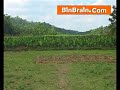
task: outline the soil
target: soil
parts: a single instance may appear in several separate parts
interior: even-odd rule
[[[62,63],[60,64],[65,63],[71,63],[85,61],[87,62],[92,61],[103,61],[113,63],[117,62],[112,58],[114,57],[107,55],[66,55],[64,56],[55,56],[41,57],[37,57],[35,60],[36,63]]]

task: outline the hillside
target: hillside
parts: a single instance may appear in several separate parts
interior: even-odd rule
[[[107,25],[109,26],[104,26],[103,28],[103,26],[90,30],[89,33],[91,35],[116,35],[116,23],[112,24]]]
[[[103,26],[93,29],[90,30],[85,32],[80,32],[73,30],[67,30],[63,28],[59,28],[53,25],[48,24],[50,23],[42,22],[44,23],[38,22],[32,22],[31,20],[31,22],[21,18],[17,16],[18,17],[12,17],[8,15],[4,15],[4,34],[6,35],[21,36],[21,35],[26,36],[31,35],[35,36],[34,35],[38,36],[43,35],[61,35],[59,34],[65,35],[63,34],[67,35],[65,34],[70,35],[84,35],[88,34],[93,35],[102,35],[100,34],[105,35],[113,33],[112,34],[114,33],[115,35],[116,29],[116,25],[115,23],[111,25],[110,23],[108,26],[103,27]]]
[[[8,15],[4,15],[4,34],[7,35],[39,35],[37,36],[42,35],[51,35],[66,34],[74,34],[72,35],[77,34],[85,34],[85,32],[80,32],[72,30],[67,30],[63,28],[59,28],[49,24],[49,23],[42,22],[44,23],[38,22],[30,22],[17,16],[18,17],[12,17]]]

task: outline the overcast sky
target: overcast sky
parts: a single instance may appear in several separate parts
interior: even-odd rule
[[[113,5],[111,6],[116,5],[116,0],[4,0],[4,14],[6,14],[10,15],[14,17],[14,16],[18,16],[29,21],[33,21],[44,22],[49,23],[55,26],[63,28],[68,29],[79,31],[81,32],[96,28],[100,26],[105,26],[109,24],[108,18],[111,16],[107,15],[57,15],[57,10],[56,12],[57,5]]]

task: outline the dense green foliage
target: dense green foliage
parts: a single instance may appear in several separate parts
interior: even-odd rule
[[[4,32],[5,36],[4,43],[5,49],[11,48],[12,49],[21,47],[28,48],[41,49],[39,50],[48,49],[83,49],[90,48],[88,49],[103,48],[108,48],[115,47],[116,45],[116,7],[113,7],[114,10],[113,11],[111,14],[112,18],[109,19],[111,23],[107,26],[104,27],[102,26],[98,28],[90,30],[91,31],[81,32],[76,31],[61,29],[63,28],[59,28],[44,22],[43,23],[39,22],[30,22],[19,17],[12,17],[8,15],[4,15]],[[71,34],[73,35],[70,35]],[[76,34],[78,35],[75,35]],[[83,36],[80,36],[81,35]],[[16,37],[13,37],[14,36]]]
[[[62,36],[58,35],[54,35],[48,36],[48,35],[46,36],[41,36],[37,37],[39,36],[34,37],[36,36],[24,37],[5,37],[4,40],[4,47],[7,48],[15,49],[17,47],[36,48],[34,49],[83,49],[87,48],[91,49],[98,48],[108,48],[108,47],[110,48],[115,47],[116,43],[116,40],[114,36],[97,35],[88,35],[84,36],[86,35],[81,36],[77,35],[69,35],[65,36],[67,35]]]

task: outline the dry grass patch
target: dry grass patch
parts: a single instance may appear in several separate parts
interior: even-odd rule
[[[38,57],[35,59],[36,63],[70,63],[73,62],[71,63],[75,62],[88,61],[103,61],[113,63],[117,62],[112,58],[114,57],[107,55],[66,55],[64,56],[54,56],[42,57]]]

